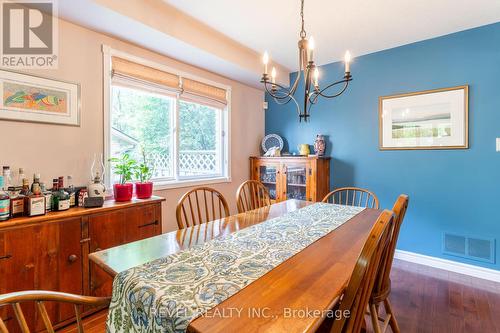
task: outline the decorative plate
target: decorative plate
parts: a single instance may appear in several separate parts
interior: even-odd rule
[[[275,134],[270,134],[265,136],[262,140],[261,146],[264,152],[267,152],[270,148],[274,147],[278,147],[282,152],[284,144],[284,143],[282,138],[279,135]]]

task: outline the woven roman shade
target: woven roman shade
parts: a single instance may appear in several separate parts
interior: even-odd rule
[[[226,91],[227,90],[207,84],[191,79],[183,78],[182,81],[182,87],[184,92],[190,94],[207,98],[227,105]]]
[[[150,67],[139,64],[117,57],[112,57],[112,63],[113,75],[117,74],[123,76],[129,77],[165,86],[170,88],[179,89],[179,76],[174,74],[163,71]]]
[[[226,105],[227,103],[227,93],[225,89],[221,88],[192,79],[185,78],[178,75],[140,64],[121,58],[114,56],[112,58],[112,65],[113,75],[120,76],[152,83],[176,90],[189,97],[190,95],[205,98]]]

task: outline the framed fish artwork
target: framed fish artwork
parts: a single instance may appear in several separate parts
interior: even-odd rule
[[[4,70],[0,70],[0,120],[4,120],[48,123],[73,126],[80,126],[80,85],[78,84],[56,80]]]

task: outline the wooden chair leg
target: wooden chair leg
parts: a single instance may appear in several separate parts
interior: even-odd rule
[[[5,324],[4,322],[0,317],[0,332],[3,333],[9,333]]]
[[[388,315],[390,315],[390,319],[389,323],[391,327],[393,333],[400,333],[400,329],[397,323],[397,321],[393,312],[392,307],[388,298],[387,297],[384,301],[384,307],[387,314]]]
[[[381,330],[379,324],[378,312],[375,304],[371,303],[373,304],[368,305],[370,306],[370,316],[372,324],[373,329],[375,333],[381,333]]]

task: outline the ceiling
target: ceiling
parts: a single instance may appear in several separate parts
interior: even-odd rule
[[[455,32],[500,21],[500,0],[330,0],[306,0],[305,5],[306,30],[309,36],[313,35],[316,42],[315,60],[319,65],[342,59],[345,50],[349,49],[354,56],[361,55]],[[292,70],[297,69],[297,43],[300,26],[299,12],[300,8],[299,0],[162,0],[240,43],[258,52],[268,51],[273,60]]]

